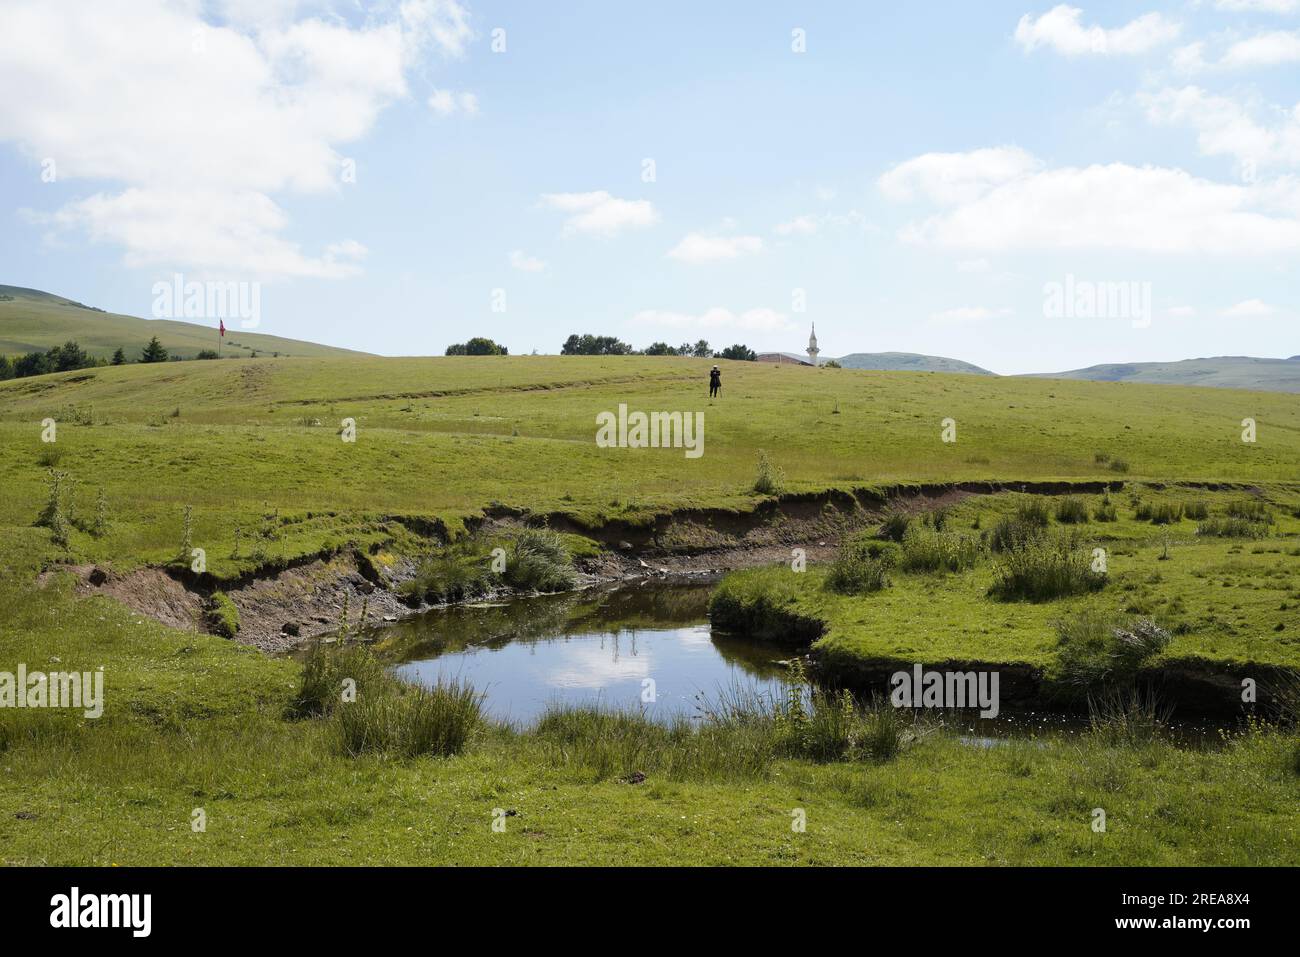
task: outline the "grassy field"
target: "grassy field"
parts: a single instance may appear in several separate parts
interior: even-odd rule
[[[1112,553],[1112,580],[1091,599],[1158,616],[1175,631],[1165,657],[1297,664],[1296,568],[1300,399],[1292,395],[1099,383],[724,364],[723,400],[706,400],[707,359],[513,357],[450,359],[265,359],[97,369],[0,384],[0,667],[104,668],[108,692],[103,719],[0,710],[0,855],[6,863],[829,863],[1300,864],[1300,781],[1294,732],[1259,727],[1215,749],[1185,749],[1163,740],[1123,745],[1101,734],[976,750],[941,732],[925,735],[891,758],[819,760],[776,752],[749,766],[691,764],[689,741],[607,748],[589,737],[562,748],[542,730],[481,726],[461,753],[445,758],[339,754],[332,719],[287,719],[303,669],[213,636],[169,629],[105,598],[77,598],[68,575],[36,575],[69,563],[101,562],[122,569],[174,559],[190,505],[192,544],[207,548],[210,570],[229,578],[354,542],[423,549],[411,519],[439,519],[454,531],[491,503],[567,513],[591,525],[685,508],[751,509],[768,497],[753,491],[760,449],[782,470],[787,494],[927,482],[1123,481],[1116,522],[1086,526]],[[832,626],[823,642],[854,656],[932,654],[1053,665],[1054,621],[1084,601],[1000,602],[989,598],[992,557],[958,574],[896,572],[891,588],[868,596],[833,596],[820,587],[821,565],[798,577],[783,568],[744,573],[726,587],[774,588]],[[597,448],[595,415],[623,403],[633,409],[705,412],[705,455],[689,460],[680,449]],[[1240,498],[1261,494],[1276,517],[1267,539],[1204,539],[1193,519],[1162,527],[1138,519],[1130,490],[1148,503],[1204,497],[1215,515]],[[72,516],[66,546],[36,521],[47,501],[50,469],[66,472]],[[1010,497],[976,497],[953,506],[952,527],[987,530],[1015,505]],[[235,532],[275,525],[265,555],[233,557]],[[491,829],[493,808],[515,810],[502,834]],[[1258,442],[1240,441],[1245,417],[1257,420]],[[57,420],[57,442],[41,442],[42,419]],[[941,441],[942,419],[956,419],[957,442]],[[792,810],[807,812],[807,833],[791,831]],[[1089,826],[1096,807],[1109,815],[1104,835]],[[206,811],[206,832],[190,830],[193,809]],[[356,420],[356,442],[340,440],[345,418]],[[1183,482],[1229,483],[1232,489],[1174,487]],[[93,528],[101,488],[108,524]]]

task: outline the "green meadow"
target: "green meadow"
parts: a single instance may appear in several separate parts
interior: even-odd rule
[[[1169,639],[1147,653],[1141,667],[1300,668],[1300,397],[1286,394],[1096,382],[723,364],[722,400],[707,400],[707,360],[668,358],[493,357],[414,359],[256,358],[93,369],[0,383],[0,668],[105,669],[105,716],[0,710],[0,859],[11,864],[528,864],[1300,864],[1300,743],[1283,709],[1227,731],[1214,747],[1187,747],[1152,730],[1141,714],[1100,714],[1093,732],[971,748],[942,726],[897,726],[871,710],[830,717],[738,712],[716,726],[662,730],[636,715],[559,714],[535,727],[507,727],[460,711],[468,737],[444,754],[404,746],[450,698],[376,683],[375,725],[361,748],[345,713],[295,714],[309,676],[302,665],[211,634],[169,628],[104,597],[78,594],[69,567],[96,564],[119,571],[174,562],[186,538],[206,551],[213,578],[232,582],[315,556],[359,549],[420,560],[445,549],[430,527],[465,536],[489,506],[569,516],[577,528],[630,527],[686,509],[743,515],[768,502],[835,490],[879,496],[924,483],[991,483],[1002,491],[943,499],[943,533],[980,543],[953,570],[904,567],[905,541],[879,590],[828,588],[829,561],[731,572],[718,588],[732,608],[817,622],[814,661],[976,661],[1023,665],[1053,676],[1064,666],[1062,628],[1090,611],[1156,622]],[[995,593],[1011,559],[989,540],[1022,505],[1019,483],[1082,483],[1087,522],[1061,522],[1053,494],[1046,531],[1107,552],[1106,580],[1079,593],[1033,601]],[[689,460],[680,449],[597,448],[596,416],[619,408],[704,413],[704,456]],[[61,473],[64,538],[37,521],[50,501],[51,473]],[[1257,510],[1244,535],[1219,535],[1247,502]],[[755,491],[760,452],[778,469],[768,494]],[[873,547],[881,514],[863,520],[860,545]],[[913,525],[924,525],[925,500],[907,499]],[[1091,828],[1093,809],[1106,809],[1106,832]],[[1242,442],[1243,420],[1254,419],[1257,442]]]

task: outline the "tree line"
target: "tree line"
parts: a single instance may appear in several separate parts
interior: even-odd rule
[[[135,359],[128,359],[123,347],[118,347],[109,359],[90,355],[73,339],[42,352],[31,352],[12,358],[7,355],[0,354],[0,381],[52,373],[99,367],[124,365],[129,362],[152,363],[183,360],[182,356],[172,356],[155,335]],[[217,350],[203,349],[196,354],[195,359],[218,359]]]
[[[715,352],[707,341],[702,339],[694,343],[687,342],[675,347],[665,342],[655,342],[643,350],[634,349],[631,345],[613,336],[599,336],[588,334],[573,334],[566,339],[561,349],[561,355],[635,355],[658,356],[688,356],[700,358],[717,358],[753,361],[757,360],[757,353],[743,344],[735,344]]]

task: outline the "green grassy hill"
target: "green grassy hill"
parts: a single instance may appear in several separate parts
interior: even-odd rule
[[[837,360],[843,368],[851,369],[886,371],[937,372],[960,373],[991,376],[995,373],[964,361],[945,357],[899,352],[883,352],[879,353],[856,353],[845,356]]]
[[[111,313],[42,291],[0,284],[0,354],[12,355],[45,350],[73,339],[92,356],[108,358],[119,346],[133,359],[154,335],[172,355],[191,358],[204,349],[216,349],[217,333],[213,328],[188,322],[171,320],[150,320]],[[253,350],[265,355],[276,353],[293,356],[364,355],[353,351],[314,343],[246,331],[229,322],[222,346],[222,354],[251,356]]]
[[[1066,372],[1035,374],[1039,378],[1187,385],[1285,392],[1300,392],[1300,356],[1286,359],[1239,356],[1225,356],[1165,362],[1104,364]]]

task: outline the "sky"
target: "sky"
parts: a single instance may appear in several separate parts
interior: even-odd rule
[[[256,331],[390,355],[440,355],[448,344],[485,334],[517,353],[556,353],[570,332],[615,335],[637,346],[707,339],[716,349],[740,341],[760,351],[802,351],[814,322],[823,356],[898,350],[952,356],[1006,374],[1216,355],[1300,355],[1300,0],[1051,3],[1015,2],[497,2],[426,0],[374,3],[272,0],[0,0],[0,283],[38,288],[120,313],[159,317],[158,283],[236,283],[258,294]],[[211,308],[193,320],[218,325]]]

